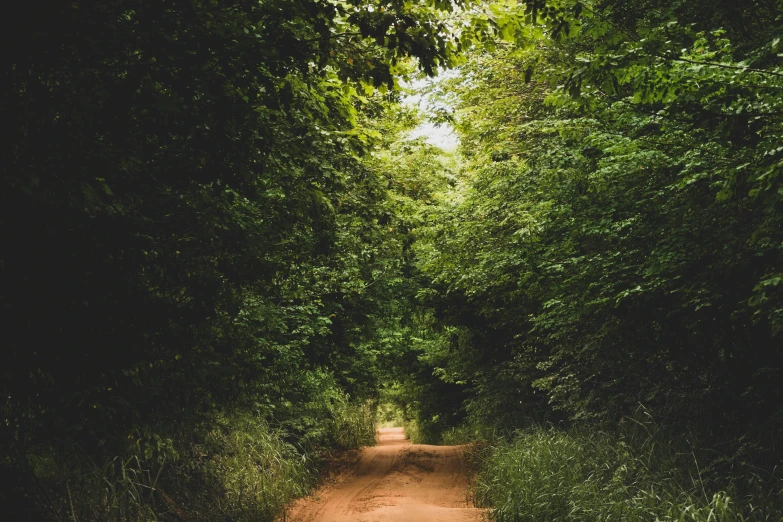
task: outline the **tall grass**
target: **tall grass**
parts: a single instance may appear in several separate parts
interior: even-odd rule
[[[492,429],[471,424],[464,424],[460,426],[449,428],[442,432],[441,436],[441,443],[445,445],[458,445],[467,444],[476,441],[480,441],[493,440],[499,438]]]
[[[424,435],[419,428],[419,426],[415,419],[409,419],[404,422],[404,429],[405,435],[412,443],[417,444],[426,444],[430,442],[426,439]]]
[[[235,414],[216,417],[207,432],[185,434],[174,444],[155,435],[150,439],[152,448],[131,441],[125,457],[105,457],[97,463],[86,451],[74,447],[67,456],[57,455],[53,449],[39,448],[27,455],[24,474],[34,496],[38,514],[34,519],[61,522],[162,522],[171,520],[195,522],[271,522],[278,519],[291,501],[307,494],[318,481],[319,456],[334,448],[350,449],[375,444],[375,409],[372,403],[353,402],[341,396],[318,421],[317,439],[302,440],[279,428],[272,427],[264,420],[251,414]]]
[[[439,426],[434,428],[432,425],[417,419],[406,419],[403,426],[404,428],[406,437],[414,444],[428,444],[435,445],[443,443]]]
[[[405,420],[404,427],[406,436],[413,444],[432,444],[434,445],[443,443],[442,435],[442,427],[430,422],[422,421],[422,419],[412,418]]]
[[[169,511],[158,491],[163,467],[147,465],[137,454],[126,458],[107,458],[101,464],[86,458],[69,458],[58,460],[49,455],[31,458],[31,473],[36,474],[29,479],[36,485],[33,489],[40,512],[46,519],[61,522],[153,522]]]
[[[499,522],[600,522],[618,521],[631,522],[729,522],[782,520],[780,511],[770,510],[762,512],[750,501],[738,502],[731,493],[730,483],[727,478],[724,489],[704,482],[694,456],[675,451],[670,447],[650,441],[635,449],[621,439],[601,433],[566,432],[556,429],[538,428],[520,433],[509,443],[500,439],[485,446],[481,473],[475,482],[474,493],[477,503],[492,508],[491,518]]]
[[[215,430],[209,434],[205,446],[209,452],[209,458],[205,459],[200,470],[213,493],[207,510],[199,518],[206,520],[221,520],[241,522],[273,521],[289,502],[308,493],[316,479],[307,456],[298,453],[293,446],[283,441],[280,434],[269,428],[265,423],[246,416],[229,422],[230,429]]]
[[[340,449],[355,449],[364,446],[373,446],[376,442],[376,426],[375,422],[376,416],[375,405],[370,402],[352,402],[346,398],[333,404],[331,410],[332,418],[327,424],[328,439],[332,447]]]

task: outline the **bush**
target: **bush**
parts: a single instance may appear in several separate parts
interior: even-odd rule
[[[316,480],[311,463],[307,455],[299,454],[295,447],[283,441],[280,433],[269,428],[265,423],[244,415],[225,424],[225,428],[215,430],[209,434],[205,447],[208,453],[200,469],[213,494],[209,511],[199,518],[206,520],[221,520],[242,522],[274,520],[289,502],[308,493]]]
[[[403,409],[395,403],[389,402],[384,402],[379,404],[376,416],[376,423],[381,427],[397,427],[404,426],[405,422]]]
[[[763,512],[753,506],[760,504],[750,499],[739,503],[731,493],[731,483],[719,488],[702,480],[698,464],[690,454],[674,451],[673,447],[655,443],[651,440],[640,450],[635,450],[620,438],[600,433],[565,432],[557,429],[537,429],[518,433],[512,441],[497,440],[486,447],[474,493],[478,504],[494,508],[491,517],[499,522],[586,521],[622,521],[733,522],[757,520],[780,520],[780,512],[773,509]],[[682,462],[686,456],[690,463]]]
[[[211,420],[209,431],[184,435],[175,442],[152,435],[131,439],[124,455],[98,457],[100,451],[88,452],[73,446],[67,453],[48,447],[34,448],[22,459],[0,461],[4,477],[15,477],[15,490],[28,492],[25,498],[16,498],[7,492],[0,492],[4,505],[12,501],[25,504],[14,511],[29,513],[24,520],[70,522],[151,522],[187,519],[192,522],[270,522],[277,519],[291,501],[307,494],[317,482],[319,457],[333,448],[351,449],[375,443],[375,408],[371,402],[350,402],[344,394],[327,402],[329,411],[322,411],[319,419],[313,419],[310,437],[300,438],[280,428],[271,427],[263,418],[248,414],[221,415]]]
[[[141,446],[133,445],[125,456],[105,457],[99,461],[76,446],[67,451],[40,446],[30,450],[23,458],[7,459],[1,472],[5,485],[10,487],[0,493],[3,509],[15,516],[14,520],[24,521],[93,522],[142,522],[163,520],[170,509],[161,494],[165,457],[160,460],[144,458]]]
[[[286,432],[286,439],[298,446],[301,452],[311,454],[316,457],[323,451],[329,451],[333,449],[357,449],[361,447],[375,444],[375,421],[377,406],[374,400],[356,400],[351,398],[338,384],[332,374],[320,370],[309,373],[302,377],[301,386],[306,390],[300,403],[290,404],[276,412],[275,417],[278,426]]]
[[[357,449],[363,446],[371,446],[376,444],[375,407],[372,402],[350,402],[347,397],[335,402],[332,409],[332,418],[326,423],[329,442],[331,447],[339,449]]]

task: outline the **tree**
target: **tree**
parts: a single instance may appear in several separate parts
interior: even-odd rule
[[[474,54],[457,79],[445,82],[440,90],[451,98],[467,164],[464,183],[441,211],[418,248],[420,265],[441,295],[438,307],[445,323],[468,332],[443,361],[446,374],[467,383],[470,398],[467,407],[478,423],[494,422],[512,428],[542,417],[615,423],[643,403],[674,430],[692,429],[731,456],[740,449],[739,440],[754,440],[742,450],[757,456],[774,449],[780,376],[777,277],[780,265],[776,143],[780,135],[778,60],[766,36],[776,23],[761,6],[754,21],[763,27],[758,40],[735,47],[730,35],[699,11],[662,9],[594,5],[577,16],[562,11],[547,15],[538,41],[534,29],[499,9],[494,18],[514,46],[497,41],[495,51]],[[711,15],[732,27],[722,6],[715,6]],[[570,30],[554,31],[559,19],[571,17]],[[701,25],[675,24],[676,16],[690,17]]]

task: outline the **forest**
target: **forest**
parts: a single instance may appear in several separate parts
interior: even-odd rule
[[[289,503],[312,490],[335,452],[374,444],[377,423],[401,422],[414,442],[473,445],[471,495],[498,522],[594,521],[755,522],[783,519],[783,0],[158,0],[11,2],[2,34],[0,120],[0,308],[2,315],[0,395],[0,518],[21,522],[280,521]],[[446,151],[415,131],[423,127],[455,132],[459,145]]]

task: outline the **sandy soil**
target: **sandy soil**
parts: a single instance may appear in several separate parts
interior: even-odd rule
[[[473,508],[467,497],[467,478],[462,446],[443,446],[413,445],[405,439],[402,427],[379,429],[379,445],[365,449],[354,469],[343,474],[335,483],[296,503],[286,517],[287,522],[473,522],[485,520],[484,510]]]

